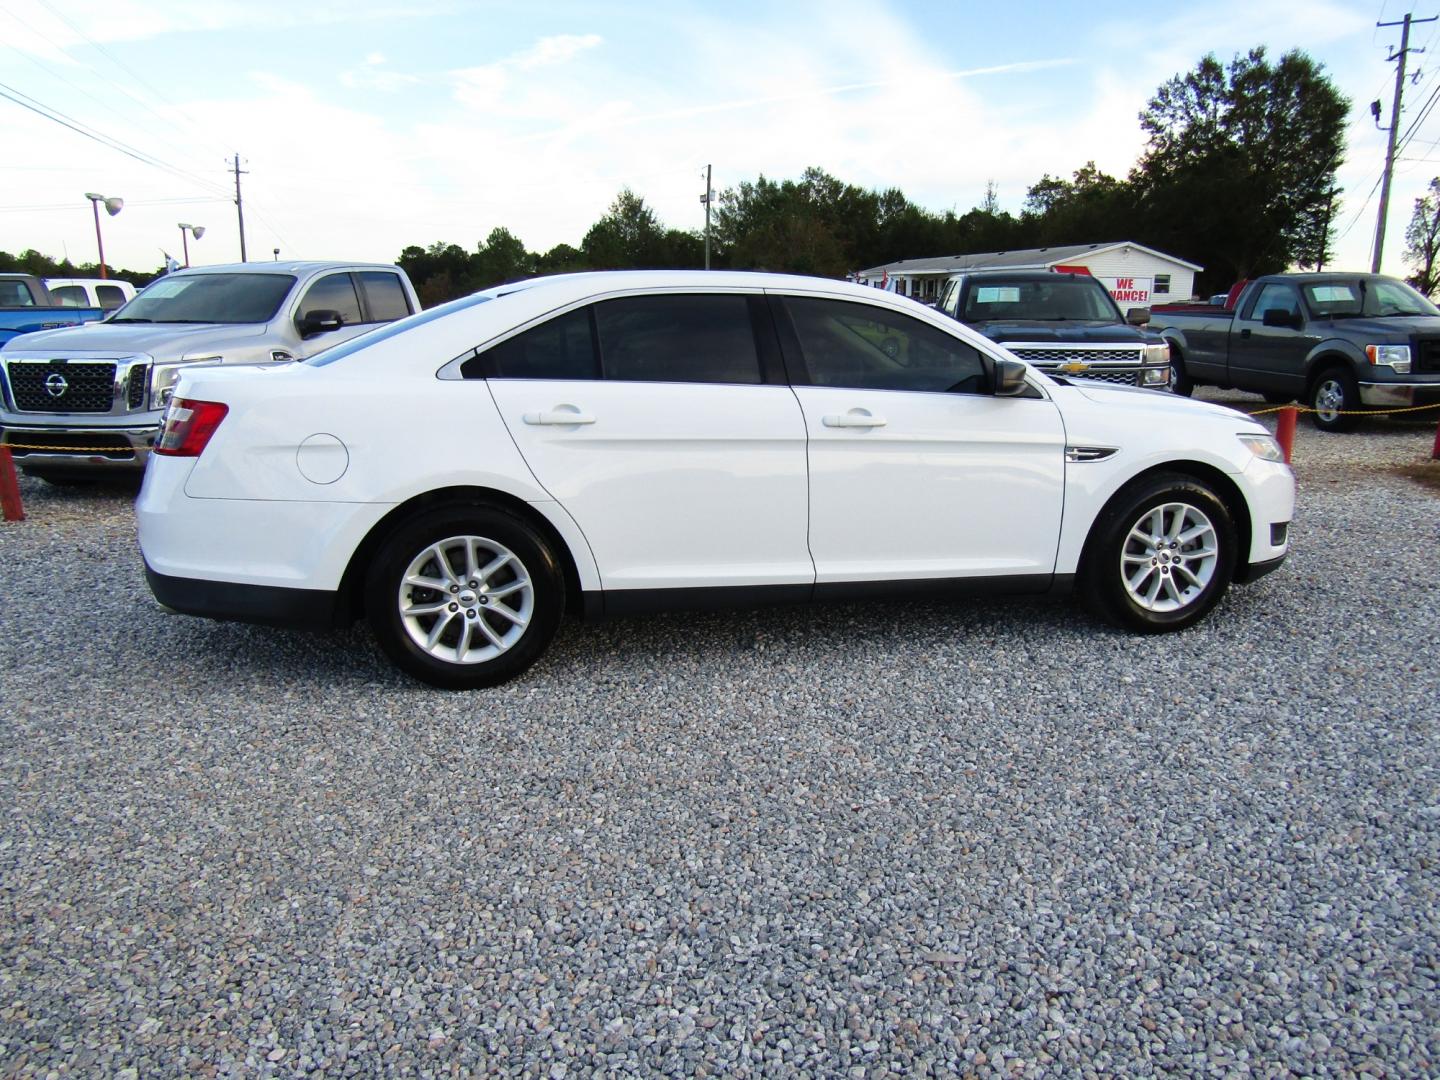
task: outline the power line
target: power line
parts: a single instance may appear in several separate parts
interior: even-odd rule
[[[212,182],[185,171],[103,133],[51,107],[5,83],[0,82],[0,95],[18,105],[77,133],[148,166],[161,169],[179,178],[185,179],[213,191],[223,190]]]

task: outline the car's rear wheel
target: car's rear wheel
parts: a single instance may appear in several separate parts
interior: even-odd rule
[[[1358,411],[1360,407],[1358,387],[1350,373],[1340,368],[1331,368],[1322,372],[1311,385],[1308,404],[1313,411],[1312,420],[1318,430],[1329,432],[1341,432],[1353,429],[1359,422]]]
[[[521,674],[541,656],[556,631],[564,608],[564,576],[548,541],[526,521],[495,506],[476,504],[429,510],[401,526],[382,543],[367,571],[365,603],[369,621],[383,650],[398,666],[418,679],[443,688],[464,689],[494,686]]]
[[[1173,474],[1157,474],[1122,492],[1097,520],[1086,549],[1079,583],[1082,597],[1093,612],[1115,624],[1148,633],[1179,630],[1194,624],[1217,604],[1232,578],[1237,546],[1234,524],[1224,503],[1208,485],[1194,478]]]
[[[1170,364],[1171,371],[1170,388],[1174,393],[1184,396],[1191,396],[1196,385],[1186,372],[1184,363],[1177,350],[1172,344]]]

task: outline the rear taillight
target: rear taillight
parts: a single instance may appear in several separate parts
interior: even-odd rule
[[[222,403],[176,398],[169,403],[160,435],[154,447],[154,453],[166,456],[199,456],[228,412],[228,406]]]

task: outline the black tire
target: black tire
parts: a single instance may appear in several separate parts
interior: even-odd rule
[[[1262,395],[1267,404],[1273,405],[1284,405],[1293,402],[1295,399],[1294,395],[1281,392],[1266,392]]]
[[[524,519],[491,504],[450,504],[422,512],[397,527],[378,548],[366,571],[365,587],[366,616],[381,647],[397,666],[421,681],[446,689],[471,689],[495,686],[521,674],[538,660],[555,634],[565,607],[564,575],[555,552],[544,536]],[[475,566],[510,556],[486,578],[462,573],[467,552]],[[451,585],[444,590],[405,584],[412,568],[418,575]],[[432,647],[418,639],[436,630],[441,627]],[[447,559],[447,568],[441,568],[434,553],[438,549]],[[492,600],[488,594],[493,589],[501,594]]]
[[[1186,372],[1183,360],[1172,344],[1170,353],[1171,381],[1170,388],[1173,393],[1183,396],[1191,396],[1196,385]]]
[[[1138,480],[1115,496],[1093,525],[1081,565],[1078,584],[1082,600],[1093,613],[1115,625],[1145,633],[1176,631],[1190,626],[1205,616],[1220,600],[1233,577],[1237,550],[1235,527],[1227,507],[1211,487],[1195,478],[1177,474],[1158,474]],[[1152,540],[1169,536],[1171,546],[1147,544],[1131,536],[1148,524],[1159,524],[1162,532],[1145,531]],[[1178,536],[1206,525],[1209,530],[1184,544]],[[1201,554],[1213,539],[1213,555]]]
[[[1357,383],[1350,372],[1340,367],[1331,367],[1322,371],[1314,378],[1307,395],[1307,406],[1312,409],[1311,418],[1314,425],[1320,431],[1335,433],[1349,431],[1358,425],[1360,418],[1356,413],[1361,407]]]

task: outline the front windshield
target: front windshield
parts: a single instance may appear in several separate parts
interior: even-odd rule
[[[1363,279],[1352,281],[1330,281],[1304,285],[1306,300],[1316,318],[1440,316],[1440,309],[1410,286],[1399,281],[1380,279]]]
[[[1104,286],[1093,278],[1056,275],[1043,279],[1017,279],[1009,280],[988,278],[970,283],[961,321],[969,323],[1001,320],[1080,321],[1119,322],[1118,312]]]
[[[153,283],[127,304],[111,323],[151,322],[156,323],[264,323],[272,319],[296,282],[293,276],[282,274],[217,273],[164,277]]]

